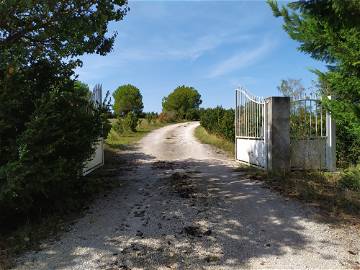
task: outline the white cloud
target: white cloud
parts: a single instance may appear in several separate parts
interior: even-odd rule
[[[264,39],[262,43],[256,47],[252,49],[240,52],[223,61],[214,67],[210,73],[209,77],[217,77],[231,72],[242,68],[250,66],[254,64],[262,58],[269,52],[273,49],[275,45],[274,41],[268,39]]]
[[[174,39],[170,37],[154,39],[148,42],[146,47],[141,46],[134,48],[123,49],[119,48],[117,55],[118,60],[125,61],[129,61],[134,60],[138,61],[153,60],[179,60],[186,59],[195,60],[197,59],[206,53],[211,51],[227,43],[238,43],[251,38],[251,35],[241,35],[243,36],[234,35],[230,32],[217,35],[205,35],[197,38],[185,37]]]

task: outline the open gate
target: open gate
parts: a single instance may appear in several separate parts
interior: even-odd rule
[[[310,169],[334,171],[336,162],[335,141],[335,123],[331,118],[331,114],[324,109],[320,99],[308,98],[293,100],[288,97],[274,97],[262,98],[252,95],[243,88],[236,89],[235,124],[235,152],[236,160],[260,167],[268,170],[284,172],[293,169],[307,170]]]
[[[267,168],[267,147],[266,138],[267,140],[266,131],[266,103],[263,98],[254,96],[243,88],[236,89],[236,99],[235,122],[235,151],[237,160],[244,162],[264,168]]]

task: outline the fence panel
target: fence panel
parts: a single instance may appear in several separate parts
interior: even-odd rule
[[[104,142],[103,138],[100,138],[94,145],[95,151],[93,155],[90,160],[89,160],[84,164],[83,175],[86,175],[98,168],[104,165]],[[96,107],[97,106],[101,106],[102,102],[102,89],[101,85],[97,84],[94,88],[92,93],[92,97],[91,97]]]
[[[335,138],[330,138],[329,134],[334,132],[334,126],[330,126],[331,120],[331,116],[323,107],[320,99],[308,98],[302,98],[304,99],[293,100],[291,101],[290,122],[290,127],[291,169],[306,169],[335,170],[333,162],[335,159],[332,148],[335,148],[332,141]]]

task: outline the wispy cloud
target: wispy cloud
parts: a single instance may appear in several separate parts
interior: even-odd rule
[[[220,76],[240,69],[246,67],[253,65],[271,51],[276,45],[274,41],[266,38],[256,47],[251,49],[242,51],[221,62],[215,66],[212,70],[209,75],[211,78]]]
[[[135,60],[135,61],[158,60],[180,60],[185,59],[195,60],[207,53],[227,43],[239,43],[252,37],[249,35],[235,36],[230,32],[217,35],[205,35],[197,38],[189,37],[185,37],[172,40],[172,38],[158,38],[148,42],[146,46],[140,46],[136,48],[129,48],[119,49],[117,56],[118,60],[127,61]]]

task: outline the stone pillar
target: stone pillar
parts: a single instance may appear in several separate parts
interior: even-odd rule
[[[267,166],[268,170],[277,173],[285,173],[290,171],[290,97],[270,97],[266,100],[267,112],[267,134],[265,142],[267,145]]]

